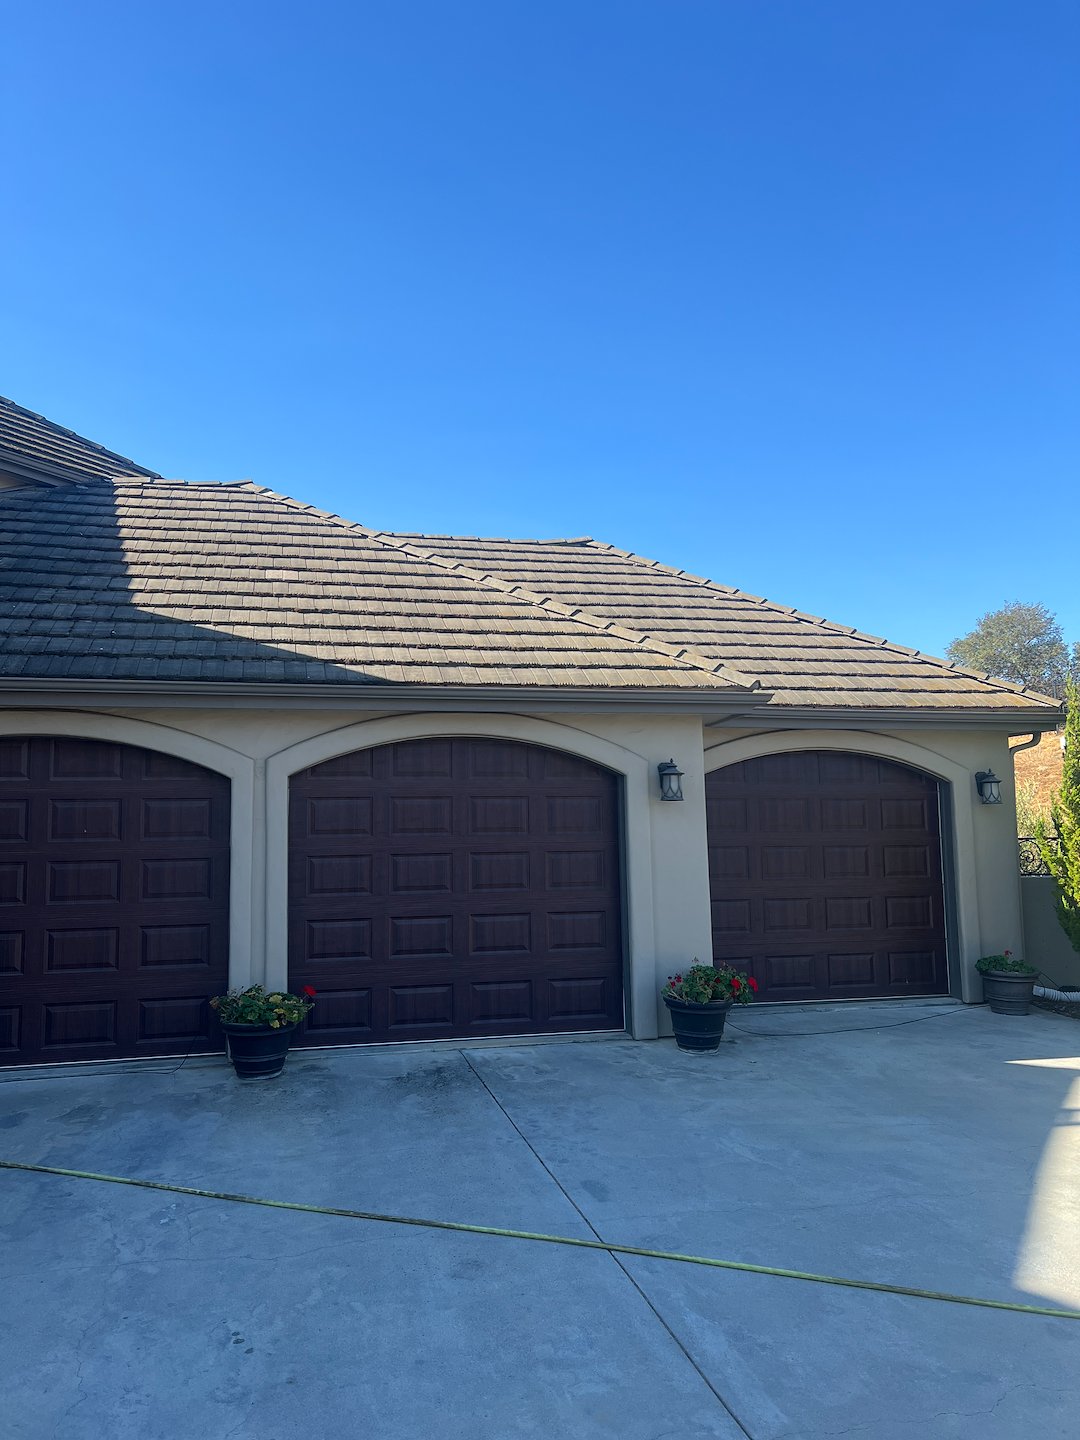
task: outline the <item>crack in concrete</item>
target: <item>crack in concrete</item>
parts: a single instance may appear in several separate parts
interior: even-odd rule
[[[609,1256],[676,1346],[727,1415],[747,1440],[754,1440],[753,1435],[712,1381],[619,1255],[608,1252]],[[586,1213],[554,1173],[464,1051],[459,1050],[461,1057],[507,1122],[532,1154],[537,1163],[578,1215],[593,1236],[603,1243],[603,1238],[594,1226]]]
[[[911,1427],[917,1427],[920,1433],[926,1434],[926,1427],[938,1420],[948,1418],[986,1418],[992,1416],[1011,1395],[1020,1390],[1041,1390],[1046,1387],[1027,1381],[1019,1381],[1009,1386],[990,1407],[969,1411],[941,1410],[924,1417],[899,1419],[895,1415],[883,1416],[835,1430],[816,1430],[810,1433],[805,1430],[779,1432],[771,1440],[835,1440],[839,1437],[855,1435],[861,1432],[876,1431],[883,1425]]]

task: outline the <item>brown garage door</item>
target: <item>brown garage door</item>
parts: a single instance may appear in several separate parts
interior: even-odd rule
[[[34,737],[0,739],[0,1065],[184,1053],[214,1048],[207,998],[226,987],[228,954],[229,780],[199,767],[144,749],[80,739]]]
[[[579,758],[535,746],[499,740],[437,738],[363,750],[309,769],[292,779],[290,815],[290,986],[314,985],[319,1000],[306,1028],[306,1043],[327,1044],[618,1028],[623,1025],[617,782],[613,774]]]
[[[771,1000],[838,999],[945,993],[948,988],[938,786],[932,776],[874,757],[832,752],[805,752],[762,757],[709,773],[706,786],[714,958],[749,969],[760,985],[759,998]]]

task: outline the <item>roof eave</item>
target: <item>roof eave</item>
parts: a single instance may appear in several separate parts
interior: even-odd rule
[[[769,730],[813,728],[852,729],[946,728],[991,729],[1017,734],[1025,734],[1056,729],[1064,719],[1064,706],[1034,705],[1019,707],[828,707],[789,707],[773,704],[759,718],[767,717]],[[737,723],[725,716],[707,723],[722,728]]]
[[[75,483],[84,483],[113,477],[66,467],[28,456],[24,453],[0,447],[0,471],[24,480],[29,484],[53,487]],[[153,472],[137,467],[130,461],[121,461],[118,456],[115,478],[158,479]]]
[[[771,692],[709,685],[690,688],[514,686],[479,685],[443,686],[401,683],[339,683],[323,684],[200,681],[149,681],[0,677],[0,709],[54,708],[77,709],[184,708],[265,708],[268,702],[281,709],[340,709],[370,711],[428,710],[438,712],[469,711],[505,712],[567,710],[581,713],[618,710],[691,712],[709,720],[756,717],[764,711]]]

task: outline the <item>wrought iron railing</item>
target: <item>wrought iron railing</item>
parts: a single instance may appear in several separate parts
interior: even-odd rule
[[[1019,868],[1021,876],[1046,876],[1050,873],[1046,865],[1038,842],[1032,837],[1018,837],[1018,850]]]

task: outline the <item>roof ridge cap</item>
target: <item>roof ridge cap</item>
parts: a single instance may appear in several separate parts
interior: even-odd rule
[[[967,669],[948,660],[857,629],[824,617],[816,617],[788,606],[677,568],[607,543],[593,541],[593,545],[610,551],[643,567],[663,571],[700,587],[718,591],[728,596],[739,596],[748,601],[808,624],[821,625],[859,641],[924,661],[972,678],[1006,693],[1023,694],[1058,706],[1063,702],[1043,695],[1027,686],[982,672]]]
[[[763,689],[760,681],[738,676],[725,665],[686,647],[670,646],[654,637],[607,620],[576,607],[568,606],[518,584],[513,584],[459,562],[446,559],[416,545],[404,543],[392,533],[375,529],[260,486],[255,488],[267,497],[360,534],[391,549],[414,556],[443,570],[456,572],[490,589],[515,596],[547,612],[608,634],[673,660],[689,669],[700,670],[729,684],[753,691]]]
[[[398,540],[481,541],[486,543],[520,545],[583,545],[596,543],[591,536],[569,537],[538,537],[471,535],[456,533],[418,532],[380,532],[393,536]]]
[[[143,478],[162,478],[156,473],[140,465],[129,457],[121,455],[67,427],[62,426],[43,415],[19,404],[8,397],[0,396],[0,405],[8,408],[43,424],[56,433],[69,437],[110,459],[118,460],[133,467]]]

